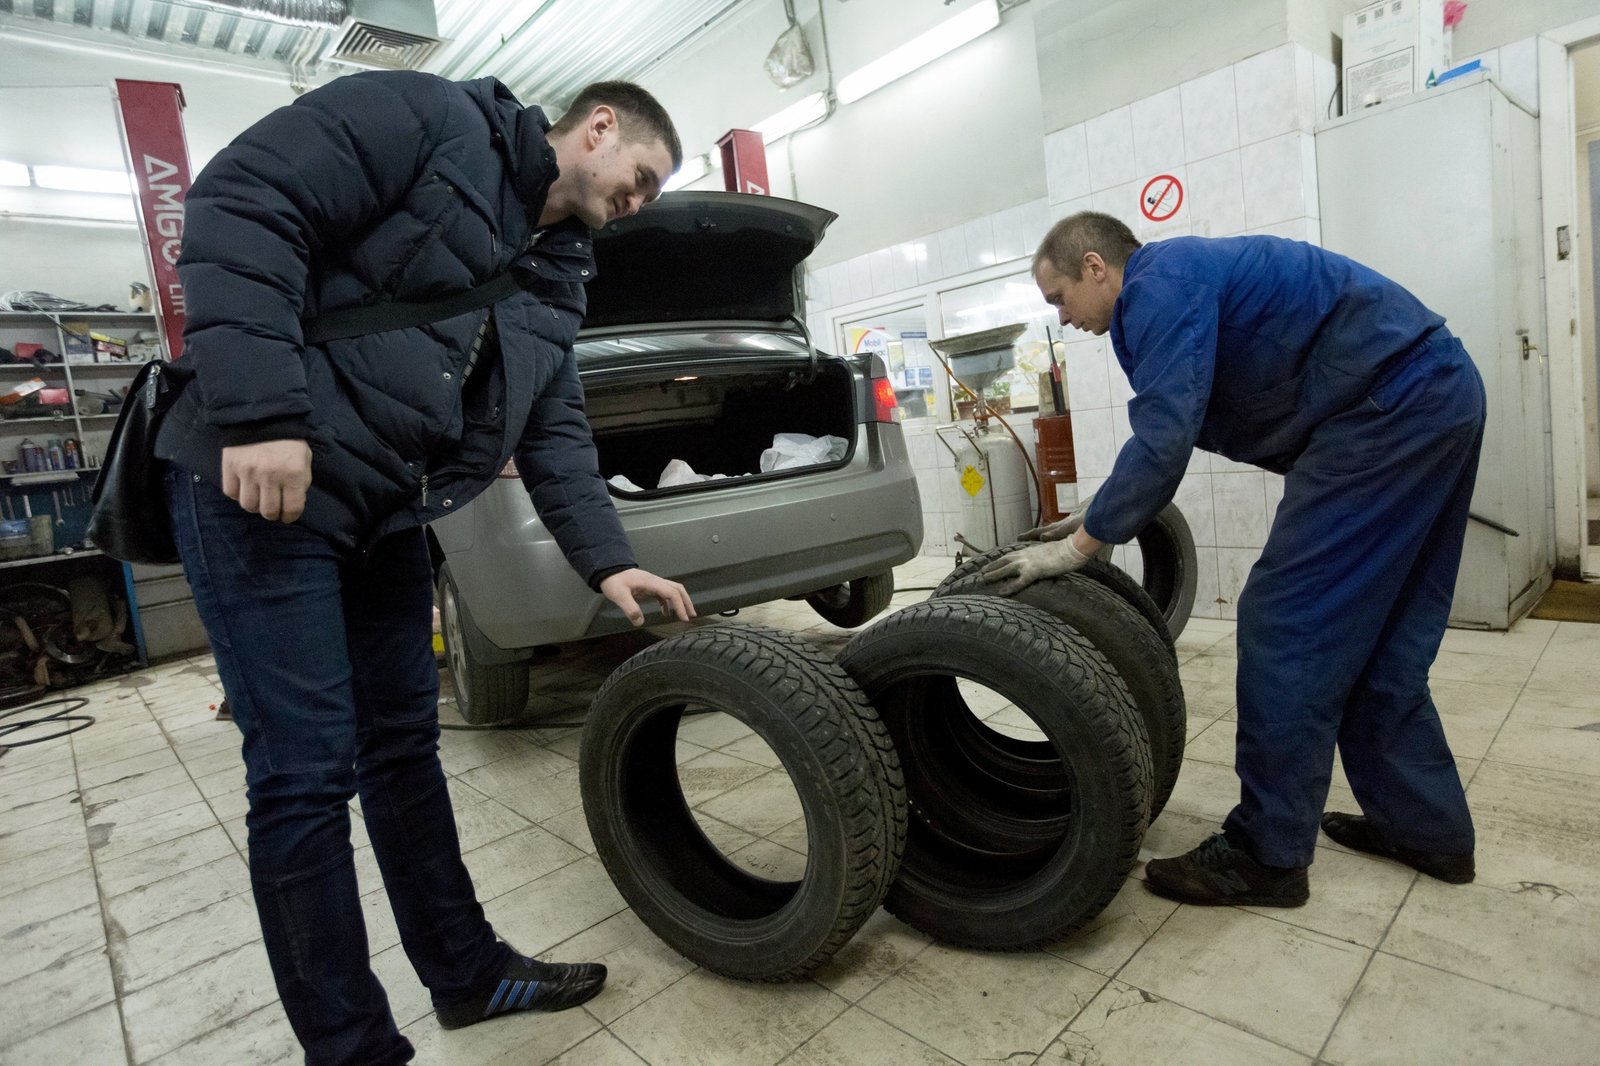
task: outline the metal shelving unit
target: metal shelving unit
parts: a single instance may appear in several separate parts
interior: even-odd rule
[[[82,545],[88,523],[92,485],[118,415],[81,413],[78,389],[104,393],[118,392],[128,385],[144,361],[78,362],[66,358],[68,325],[82,323],[95,331],[120,336],[143,332],[159,334],[160,322],[153,314],[98,312],[0,312],[0,347],[13,348],[19,342],[37,343],[62,357],[58,363],[0,365],[0,391],[33,376],[66,386],[71,402],[58,414],[0,419],[0,458],[22,461],[19,446],[24,439],[72,438],[78,441],[80,463],[95,457],[98,465],[55,470],[0,473],[0,497],[10,517],[47,514],[54,518],[54,553],[0,562],[5,582],[35,580],[65,584],[50,575],[64,568],[66,576],[82,572],[85,566],[102,567],[108,584],[128,599],[130,606],[130,641],[136,644],[140,665],[150,660],[133,569]]]

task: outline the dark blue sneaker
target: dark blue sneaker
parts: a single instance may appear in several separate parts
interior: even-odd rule
[[[606,966],[596,963],[546,963],[518,955],[509,963],[500,980],[470,999],[435,1009],[440,1027],[449,1030],[458,1029],[492,1017],[527,1011],[554,1012],[577,1006],[591,999],[601,991],[607,976]]]
[[[1268,867],[1259,863],[1241,848],[1232,846],[1224,834],[1216,833],[1191,852],[1173,858],[1150,860],[1146,866],[1147,887],[1159,895],[1191,904],[1210,905],[1243,904],[1261,906],[1297,907],[1306,903],[1309,895],[1306,869]]]
[[[1432,877],[1448,883],[1459,884],[1472,882],[1476,875],[1473,853],[1441,853],[1408,848],[1390,843],[1364,816],[1333,812],[1327,812],[1321,818],[1321,827],[1330,838],[1348,848],[1396,860]]]

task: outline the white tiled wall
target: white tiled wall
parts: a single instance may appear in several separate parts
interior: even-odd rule
[[[1321,242],[1313,135],[1338,80],[1334,66],[1298,45],[1287,44],[1051,134],[1044,139],[1048,197],[811,272],[808,311],[813,330],[826,338],[829,309],[908,290],[989,265],[1029,257],[1052,221],[1081,210],[1102,210],[1126,221],[1144,241],[1183,235],[1215,236],[1260,233]],[[1281,477],[1197,451],[1175,499],[1195,532],[1200,572],[1195,615],[1229,618],[1250,567],[1258,557],[1283,490]],[[1081,499],[1100,487],[1129,433],[1127,405],[1133,391],[1105,339],[1070,330],[1064,367],[1072,410]],[[906,429],[924,505],[926,555],[952,552],[959,496],[950,456],[926,423],[912,423]],[[1137,201],[1147,181],[1159,174],[1175,175],[1186,189],[1184,203],[1173,219],[1156,225],[1141,215]],[[1533,76],[1532,50],[1518,44],[1484,57],[1515,92]],[[1032,452],[1031,415],[1010,420]]]
[[[1053,219],[1090,207],[1122,218],[1145,242],[1179,235],[1224,236],[1256,232],[1320,242],[1313,129],[1335,84],[1335,68],[1296,44],[1270,50],[1046,137],[1048,199]],[[1240,588],[1265,541],[1282,489],[1281,477],[1197,451],[1175,499],[1195,534],[1200,572],[1195,614],[1231,618]],[[1129,432],[1126,407],[1132,390],[1106,339],[1069,330],[1066,363],[1082,497],[1102,484]],[[1176,217],[1154,224],[1140,213],[1138,200],[1146,182],[1157,174],[1172,174],[1185,186],[1185,199]]]
[[[1511,95],[1537,113],[1539,101],[1539,84],[1537,66],[1537,38],[1529,37],[1474,56],[1453,57],[1452,65],[1461,65],[1475,58],[1479,59],[1495,80]]]
[[[1052,220],[1046,200],[1036,200],[808,273],[807,325],[825,348],[832,345],[828,314],[834,308],[904,292],[996,264],[1017,261],[1021,271],[1044,236]],[[949,451],[934,438],[930,422],[918,421],[906,424],[907,437],[923,503],[925,531],[923,554],[953,554],[961,492]],[[1020,414],[1007,419],[1032,455],[1032,414]]]

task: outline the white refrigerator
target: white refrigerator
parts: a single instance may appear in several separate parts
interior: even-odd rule
[[[1470,521],[1450,624],[1470,628],[1504,629],[1530,609],[1550,583],[1554,558],[1553,492],[1539,218],[1538,119],[1485,75],[1480,74],[1333,121],[1315,131],[1323,246],[1375,268],[1408,288],[1446,319],[1449,328],[1461,339],[1483,376],[1488,397],[1486,436],[1472,506],[1473,513],[1516,531],[1515,537],[1477,520]]]

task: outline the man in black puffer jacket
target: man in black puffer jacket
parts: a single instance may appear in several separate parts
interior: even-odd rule
[[[576,570],[639,625],[643,597],[681,620],[694,616],[686,589],[637,568],[597,465],[572,350],[594,264],[589,228],[638,211],[682,161],[672,121],[649,93],[625,82],[590,85],[554,127],[492,78],[459,84],[421,73],[366,73],[340,78],[261,120],[210,161],[189,193],[180,272],[187,304],[184,358],[172,368],[188,381],[159,438],[178,545],[244,747],[251,880],[277,990],[309,1063],[405,1063],[412,1057],[371,967],[350,839],[349,801],[356,794],[405,950],[447,1029],[511,1011],[567,1009],[600,992],[605,967],[536,962],[497,940],[464,866],[438,751],[438,678],[431,647],[432,570],[422,525],[467,503],[513,460],[543,520]],[[374,306],[392,314],[474,290],[510,270],[520,285],[496,303],[429,321],[310,345],[304,339],[328,316]]]

